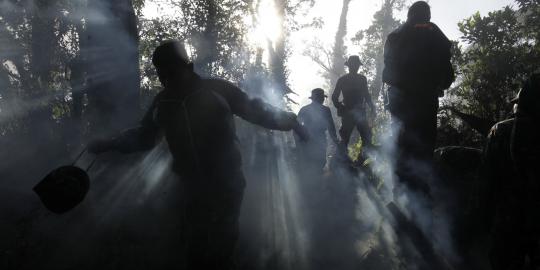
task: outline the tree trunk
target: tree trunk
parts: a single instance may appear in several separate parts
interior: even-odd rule
[[[383,22],[381,30],[381,39],[381,43],[377,52],[375,63],[375,67],[376,71],[374,80],[371,87],[372,91],[372,97],[376,103],[377,102],[383,87],[382,80],[382,74],[384,67],[384,44],[388,35],[392,30],[391,25],[394,19],[393,14],[394,5],[396,4],[396,0],[386,0],[383,4],[384,15],[383,16]]]
[[[136,17],[131,0],[93,0],[88,2],[87,28],[84,43],[87,49],[86,53],[88,68],[88,86],[89,112],[91,120],[92,131],[97,132],[102,131],[113,132],[134,125],[139,116],[139,92],[140,84],[138,52],[138,37]]]
[[[30,71],[36,84],[33,88],[39,88],[30,90],[33,92],[37,90],[41,93],[48,88],[51,81],[52,59],[54,51],[55,42],[54,19],[55,14],[54,9],[55,1],[39,0],[34,1],[35,6],[32,11],[33,13],[31,21],[31,35],[32,39],[31,46],[31,52]]]
[[[278,95],[282,96],[291,92],[287,84],[287,71],[285,65],[286,60],[287,56],[286,46],[287,40],[287,28],[286,21],[287,5],[287,1],[283,0],[276,0],[274,2],[279,20],[279,24],[281,28],[280,34],[275,41],[268,40],[269,62],[270,70],[273,82],[276,86],[276,90]]]
[[[204,11],[207,15],[204,25],[204,30],[202,34],[202,38],[198,44],[198,56],[197,61],[200,66],[200,70],[203,75],[210,76],[214,74],[214,65],[217,61],[218,53],[217,49],[218,47],[218,26],[216,21],[218,14],[218,7],[215,0],[201,1],[199,4],[204,6],[206,10]]]
[[[346,52],[346,48],[344,44],[344,39],[347,33],[347,18],[349,7],[351,0],[343,0],[342,10],[338,27],[335,38],[332,61],[332,65],[330,77],[330,87],[334,87],[339,77],[345,73],[344,65],[344,59]]]

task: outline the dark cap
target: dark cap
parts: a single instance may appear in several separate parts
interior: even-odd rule
[[[190,63],[189,58],[186,51],[183,43],[179,41],[173,41],[165,41],[157,47],[154,52],[152,56],[152,62],[156,68],[164,68],[169,67],[180,64],[181,65],[186,65]]]
[[[323,97],[325,98],[328,96],[326,95],[324,90],[320,88],[316,88],[311,91],[311,97],[309,97],[310,99]]]
[[[540,112],[538,112],[540,109],[540,73],[536,73],[529,77],[529,79],[524,82],[522,88],[519,92],[517,98],[517,102],[519,110],[535,115],[540,115]]]
[[[413,3],[409,9],[408,12],[407,16],[407,20],[412,22],[419,23],[425,23],[429,22],[431,18],[431,14],[430,7],[428,3],[424,1],[418,1],[414,3]]]
[[[345,63],[346,66],[350,67],[352,65],[358,65],[358,66],[362,65],[362,64],[360,60],[359,56],[355,55],[351,55],[353,56],[349,56],[348,60]]]

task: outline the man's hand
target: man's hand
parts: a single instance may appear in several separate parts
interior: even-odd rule
[[[98,139],[93,141],[88,144],[88,151],[91,153],[95,154],[99,154],[105,152],[110,151],[110,150],[112,143],[110,140],[102,139]]]
[[[297,134],[301,141],[306,142],[309,140],[309,135],[307,131],[304,126],[297,122],[297,124],[293,127],[293,131]]]
[[[340,102],[341,103],[337,103],[336,106],[338,116],[343,116],[346,110],[345,106],[344,104]]]

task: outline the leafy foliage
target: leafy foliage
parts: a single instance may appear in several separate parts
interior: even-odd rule
[[[537,14],[526,14],[519,10],[512,10],[509,6],[503,9],[489,13],[487,17],[482,17],[477,13],[459,24],[460,30],[463,35],[462,39],[470,45],[458,58],[459,85],[449,92],[452,98],[452,105],[468,112],[487,119],[498,120],[504,119],[512,108],[508,101],[516,95],[524,78],[536,70],[540,54],[537,39],[531,36],[530,27],[534,27],[527,18],[537,16]]]
[[[374,13],[372,24],[366,29],[357,32],[353,38],[353,42],[361,46],[360,56],[363,63],[362,71],[369,80],[370,91],[376,102],[378,100],[382,87],[383,53],[386,38],[390,32],[399,26],[402,23],[394,17],[394,13],[400,11],[404,6],[404,0],[385,0],[380,10]]]

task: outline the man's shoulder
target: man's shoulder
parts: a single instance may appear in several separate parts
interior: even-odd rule
[[[355,81],[367,81],[367,79],[363,74],[359,73],[348,73],[350,74],[346,74],[348,75],[347,79]]]
[[[164,88],[155,95],[154,100],[154,104],[156,104],[160,101],[170,99],[177,99],[179,98],[177,94],[180,91],[176,91],[173,89]]]
[[[389,34],[388,33],[387,39],[389,40],[393,40],[397,38],[398,38],[399,35],[406,29],[408,25],[405,23],[403,23],[395,29]]]
[[[322,105],[324,111],[328,113],[331,113],[331,109],[328,107],[330,106]]]
[[[300,108],[299,113],[305,112],[305,111],[309,109],[312,103],[308,104]]]
[[[201,80],[201,89],[205,91],[210,91],[224,98],[230,102],[236,98],[243,93],[236,85],[229,81],[223,79],[217,78],[205,78]]]
[[[490,139],[502,137],[509,137],[511,134],[515,120],[514,118],[510,118],[499,122],[497,123],[492,127],[488,136]]]
[[[209,88],[209,90],[217,90],[221,88],[233,87],[236,88],[236,86],[232,83],[224,79],[218,78],[211,77],[207,78],[201,78],[201,83],[205,88]],[[216,89],[211,89],[214,88]]]

